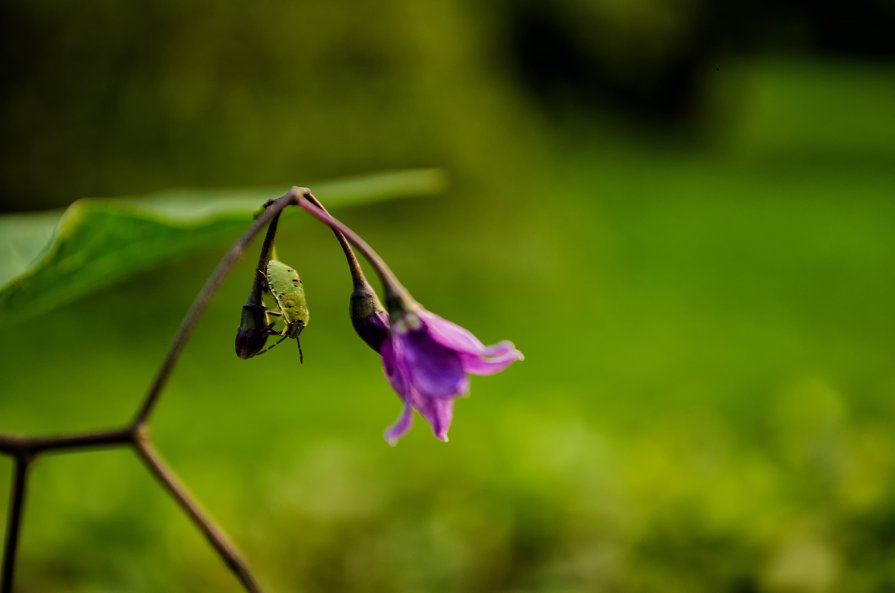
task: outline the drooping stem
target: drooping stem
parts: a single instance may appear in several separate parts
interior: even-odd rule
[[[243,308],[243,317],[253,321],[260,317],[264,319],[263,323],[267,324],[267,318],[263,301],[263,294],[265,287],[264,275],[270,260],[276,258],[274,243],[279,219],[281,212],[277,212],[270,221],[260,252],[253,280],[249,298]],[[240,350],[240,337],[237,336],[237,354],[243,356]],[[245,330],[241,321],[240,330]]]
[[[27,456],[17,456],[14,461],[13,476],[13,489],[9,509],[2,569],[2,581],[0,581],[0,593],[12,593],[14,569],[25,499],[27,482],[27,478],[30,460]]]
[[[282,207],[279,211],[275,212],[270,220],[260,252],[258,261],[257,270],[262,271],[266,269],[268,264],[271,259],[276,259],[276,252],[274,244],[280,215],[282,212]]]
[[[243,557],[223,532],[189,492],[185,486],[169,468],[148,440],[142,438],[135,441],[136,449],[141,459],[153,475],[164,487],[203,534],[243,585],[251,593],[260,593],[260,588],[254,580]]]
[[[331,227],[331,229],[340,244],[347,261],[352,278],[354,290],[364,289],[368,283],[358,260],[351,247],[350,243],[342,233],[335,228]],[[309,192],[303,196],[328,216],[330,215],[323,205]]]
[[[343,235],[359,250],[375,269],[381,280],[386,296],[386,301],[390,308],[394,303],[400,303],[401,307],[406,310],[420,307],[384,261],[366,242],[346,225],[317,206],[309,199],[314,197],[307,192],[298,194],[298,205],[315,217]]]

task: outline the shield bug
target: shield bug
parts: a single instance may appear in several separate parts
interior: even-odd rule
[[[263,273],[265,288],[276,304],[276,309],[267,310],[268,315],[282,318],[284,325],[278,332],[270,325],[269,334],[282,336],[279,341],[259,353],[263,353],[288,338],[293,338],[297,341],[300,357],[300,361],[303,362],[303,355],[299,339],[300,334],[309,322],[309,314],[302,282],[299,275],[295,269],[280,261],[271,259],[268,263]]]

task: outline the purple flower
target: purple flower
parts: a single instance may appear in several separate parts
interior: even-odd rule
[[[487,375],[499,372],[523,356],[508,340],[492,346],[486,346],[467,330],[423,309],[412,297],[377,253],[352,230],[326,212],[309,191],[293,188],[297,193],[298,205],[332,228],[343,247],[353,278],[355,290],[351,297],[350,312],[355,330],[366,343],[381,354],[387,378],[405,404],[398,421],[385,432],[385,439],[393,445],[410,429],[414,408],[432,425],[436,437],[445,441],[452,418],[454,398],[468,394],[470,374]],[[375,293],[367,283],[348,242],[358,248],[376,270],[383,284],[388,312],[381,306]]]
[[[469,389],[469,374],[488,375],[500,372],[514,361],[523,359],[523,355],[507,340],[493,346],[486,346],[467,330],[428,311],[420,308],[412,311],[393,311],[391,331],[382,344],[381,353],[387,378],[405,404],[404,410],[396,423],[386,431],[385,438],[392,446],[408,431],[412,422],[412,409],[416,409],[431,425],[437,438],[447,442],[447,432],[451,424],[454,399],[467,394]]]

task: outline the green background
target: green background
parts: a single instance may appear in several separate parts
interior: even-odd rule
[[[376,357],[352,332],[347,316],[349,276],[331,233],[307,219],[283,221],[279,255],[302,272],[313,320],[302,336],[305,365],[288,345],[246,362],[233,355],[233,338],[253,273],[251,256],[231,274],[185,352],[151,424],[159,449],[245,553],[266,591],[541,592],[881,592],[895,589],[895,314],[895,51],[876,30],[892,20],[891,4],[860,2],[838,21],[827,10],[687,2],[493,2],[211,3],[12,1],[3,6],[2,207],[8,212],[60,207],[77,197],[127,195],[169,187],[288,186],[381,169],[442,166],[452,182],[444,195],[334,211],[378,250],[420,302],[490,343],[511,338],[527,358],[496,377],[473,378],[471,399],[458,400],[450,444],[438,443],[422,420],[394,449],[381,436],[401,410]],[[0,326],[0,430],[37,434],[107,427],[131,418],[183,314],[228,243],[224,242],[74,303]],[[44,457],[33,470],[18,568],[18,591],[239,591],[234,578],[128,450]],[[6,505],[11,464],[1,459],[0,504]]]

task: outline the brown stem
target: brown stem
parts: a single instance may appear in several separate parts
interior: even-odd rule
[[[29,456],[17,456],[14,463],[13,478],[13,490],[10,502],[3,560],[2,569],[2,580],[0,580],[0,593],[12,593],[13,577],[25,497],[26,491],[27,474],[30,461]]]
[[[352,278],[353,284],[355,290],[363,289],[368,283],[364,275],[359,262],[351,247],[350,243],[342,233],[336,229],[331,227],[331,229],[340,244],[347,261]],[[325,207],[309,192],[303,196],[309,201],[329,216],[329,214]]]
[[[346,225],[333,217],[321,208],[308,190],[297,192],[298,206],[345,237],[354,247],[358,249],[374,268],[379,276],[385,291],[387,305],[391,308],[392,304],[400,304],[402,309],[411,309],[420,307],[377,252],[358,235]]]
[[[129,444],[133,439],[133,432],[130,426],[126,428],[81,434],[37,437],[28,437],[0,434],[0,453],[16,456],[26,455],[34,456],[40,453],[98,447],[116,446]]]
[[[276,259],[276,255],[274,243],[280,216],[282,209],[273,215],[268,226],[259,256],[257,270],[264,271],[271,259]]]
[[[243,326],[243,321],[248,319],[255,323],[261,316],[266,324],[268,319],[266,313],[263,297],[265,286],[266,271],[270,260],[276,257],[274,244],[280,213],[279,211],[270,220],[260,253],[249,297],[243,308],[243,316],[240,323],[237,339],[237,353],[241,358],[246,356],[240,341],[240,335],[249,330]],[[253,325],[250,330],[255,331],[267,330],[270,328],[258,328]],[[249,355],[253,356],[261,353],[252,351]]]
[[[172,471],[167,466],[148,440],[142,438],[134,442],[137,452],[155,478],[159,481],[174,498],[184,512],[188,515],[247,590],[251,593],[260,593],[260,588],[254,580],[245,561],[224,533],[204,510]]]

